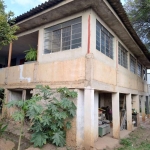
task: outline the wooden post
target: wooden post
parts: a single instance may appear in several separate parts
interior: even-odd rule
[[[12,43],[10,43],[9,48],[9,52],[8,63],[8,67],[10,67],[11,63],[12,50]]]

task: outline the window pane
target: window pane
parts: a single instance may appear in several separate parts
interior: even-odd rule
[[[45,53],[57,52],[63,50],[68,50],[72,48],[77,48],[81,47],[81,41],[82,23],[81,25],[82,18],[80,17],[57,25],[45,29],[44,42],[44,53],[47,54]]]
[[[62,50],[65,50],[70,49],[70,45],[71,35],[71,27],[65,27],[67,28],[63,28],[62,31]]]
[[[100,51],[104,54],[113,59],[113,37],[106,28],[101,25],[97,20],[96,23],[96,49]]]
[[[137,67],[137,72],[138,76],[142,77],[142,67],[138,62]]]
[[[60,51],[61,43],[61,30],[56,30],[58,31],[53,31],[52,44],[52,52],[56,52]]]
[[[105,50],[106,46],[105,41],[105,35],[102,31],[101,33],[101,52],[105,54]]]
[[[71,46],[72,49],[81,47],[81,23],[77,23],[79,24],[72,25],[72,42],[71,40],[72,48]]]
[[[122,66],[126,68],[128,68],[128,55],[127,57],[128,53],[127,51],[119,42],[118,47],[118,63]]]
[[[136,60],[131,54],[130,56],[130,70],[131,72],[136,73]]]

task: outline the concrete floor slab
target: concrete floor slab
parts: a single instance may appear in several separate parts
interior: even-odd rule
[[[119,143],[119,139],[114,139],[112,136],[112,130],[111,130],[110,134],[108,134],[102,137],[99,137],[97,141],[96,140],[94,148],[98,150],[108,149],[112,149],[118,145]],[[125,130],[121,130],[123,131],[120,131],[120,137],[121,139],[124,138],[128,137],[129,135],[132,131]]]
[[[113,138],[109,136],[105,136],[101,138],[100,136],[94,146],[95,149],[99,150],[108,149],[108,148],[111,149],[118,145],[119,144],[119,140],[117,139],[113,139]]]

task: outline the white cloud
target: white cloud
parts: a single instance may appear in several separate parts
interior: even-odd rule
[[[12,5],[13,4],[16,4],[24,6],[28,6],[29,8],[29,6],[34,7],[39,5],[40,4],[45,2],[46,1],[48,0],[11,0]]]

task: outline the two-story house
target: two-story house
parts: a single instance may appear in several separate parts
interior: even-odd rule
[[[148,102],[148,88],[146,78],[146,71],[150,66],[150,54],[135,32],[128,19],[122,5],[119,0],[50,0],[42,4],[21,15],[16,18],[16,24],[21,28],[17,32],[18,40],[5,47],[0,50],[0,87],[4,87],[6,96],[6,101],[17,99],[20,100],[24,94],[28,98],[33,95],[29,92],[34,89],[37,84],[49,85],[51,88],[64,87],[77,90],[78,96],[76,100],[77,110],[76,118],[73,121],[72,128],[67,135],[67,144],[76,146],[83,145],[88,149],[91,147],[98,138],[98,108],[109,106],[112,110],[112,134],[114,138],[120,138],[120,108],[124,101],[126,105],[127,119],[127,130],[132,131],[132,108],[135,108],[139,114],[141,107],[143,120],[145,116],[145,101]],[[37,61],[32,63],[25,63],[25,56],[24,51],[29,49],[29,45],[37,49]],[[6,111],[3,107],[3,113]],[[11,111],[7,113],[11,115]]]

